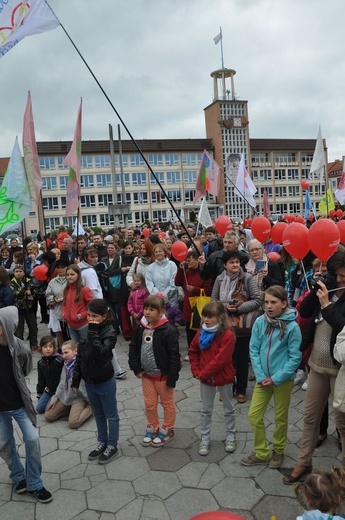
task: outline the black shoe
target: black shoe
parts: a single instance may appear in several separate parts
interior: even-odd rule
[[[32,491],[28,491],[26,492],[35,498],[40,502],[43,503],[47,503],[51,501],[52,501],[53,498],[51,493],[43,487],[40,489],[39,489]]]
[[[104,451],[98,458],[98,463],[101,464],[106,464],[108,463],[115,458],[118,452],[118,448],[109,445]]]
[[[99,442],[97,446],[93,451],[89,453],[88,458],[88,460],[94,460],[98,459],[101,454],[105,451],[107,447],[106,443]]]
[[[323,435],[319,435],[319,437],[316,444],[315,448],[317,448],[321,446],[325,441],[327,438],[327,433]]]
[[[18,493],[16,494],[21,494],[26,492],[27,490],[27,484],[25,479],[22,480],[14,484],[14,492]]]

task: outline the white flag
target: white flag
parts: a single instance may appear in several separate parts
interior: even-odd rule
[[[59,25],[59,21],[45,0],[30,0],[30,2],[20,2],[17,0],[0,1],[0,59],[8,52],[20,41],[27,36],[38,33],[46,32],[55,28]]]
[[[181,208],[180,213],[180,220],[184,223],[185,221],[185,217],[184,210],[185,209]]]
[[[342,176],[339,182],[338,188],[334,193],[335,197],[336,197],[340,204],[340,205],[344,205],[345,203],[345,159],[344,159]]]
[[[321,131],[321,126],[319,126],[318,134],[317,139],[316,145],[310,170],[311,178],[313,173],[315,173],[315,177],[320,179],[320,183],[322,182],[324,174],[325,160],[325,156],[323,143]]]
[[[207,205],[206,198],[203,198],[202,201],[199,211],[197,219],[200,224],[205,227],[209,227],[212,226],[212,222]]]
[[[220,33],[215,37],[214,38],[214,42],[216,46],[222,39],[222,33],[220,30]]]
[[[74,228],[72,235],[75,236],[81,235],[85,235],[85,231],[81,223],[77,221],[79,220],[76,217],[75,221]]]
[[[253,196],[257,191],[256,187],[251,179],[247,170],[244,164],[244,154],[242,154],[241,157],[235,187],[236,185],[235,194],[241,197],[253,207],[256,208],[256,203]]]

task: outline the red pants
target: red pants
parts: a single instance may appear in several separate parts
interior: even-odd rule
[[[132,338],[133,334],[132,324],[131,321],[131,316],[126,305],[121,305],[120,310],[121,308],[121,323],[123,335],[125,339],[125,340],[129,340]]]
[[[164,411],[164,420],[163,425],[169,429],[174,428],[176,414],[174,398],[174,388],[168,387],[167,388],[166,381],[158,381],[144,377],[142,379],[143,396],[144,398],[145,411],[147,419],[147,423],[152,426],[155,430],[159,429],[158,404],[158,399]]]

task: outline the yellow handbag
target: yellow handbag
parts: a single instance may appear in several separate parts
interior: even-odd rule
[[[201,326],[201,314],[204,307],[210,300],[211,302],[211,297],[206,296],[204,291],[202,288],[199,296],[190,297],[189,299],[191,310],[190,326],[188,327],[192,330],[198,330]]]

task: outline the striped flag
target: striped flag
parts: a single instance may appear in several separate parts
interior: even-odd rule
[[[206,196],[206,190],[214,196],[218,196],[220,182],[220,167],[216,162],[209,154],[206,150],[204,150],[201,163],[199,169],[196,182],[196,193],[193,201],[194,203],[199,200],[202,196]]]
[[[269,203],[268,196],[266,188],[264,188],[263,193],[263,214],[267,219],[271,214],[270,207]]]
[[[69,216],[78,210],[80,193],[80,184],[81,162],[81,142],[82,120],[82,101],[79,108],[73,142],[69,153],[63,162],[63,165],[70,167],[67,183],[66,210],[64,215]]]
[[[15,0],[0,1],[0,58],[6,54],[20,41],[27,36],[48,31],[54,29],[59,25],[59,21],[50,7],[45,0],[30,0],[30,2]]]

